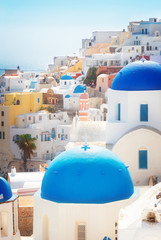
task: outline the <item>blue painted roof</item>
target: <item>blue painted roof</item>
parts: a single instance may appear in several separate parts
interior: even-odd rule
[[[65,98],[70,98],[70,95],[66,95]]]
[[[129,172],[127,168],[121,160],[113,153],[107,149],[95,146],[91,146],[86,148],[79,146],[66,151],[62,153],[54,159],[48,168],[43,178],[41,189],[41,198],[55,202],[64,203],[104,203],[116,201],[129,198],[134,192],[133,185]]]
[[[84,93],[85,90],[86,92],[86,87],[82,85],[77,85],[74,90],[73,93]]]
[[[0,203],[5,202],[11,198],[12,197],[12,193],[11,188],[9,184],[4,178],[0,177]]]
[[[111,89],[115,90],[132,91],[144,91],[157,90],[161,90],[161,65],[158,63],[150,61],[139,61],[127,65],[118,73],[113,81],[111,88]]]
[[[63,75],[61,78],[61,80],[73,80],[73,78],[69,75]]]

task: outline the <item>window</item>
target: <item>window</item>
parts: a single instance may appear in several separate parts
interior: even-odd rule
[[[41,134],[41,141],[43,141],[43,134]]]
[[[86,226],[83,224],[78,224],[77,235],[77,240],[86,240]]]
[[[0,134],[0,140],[2,136],[1,135],[1,131]]]
[[[54,127],[51,132],[51,135],[52,139],[55,139],[56,135]]]
[[[47,135],[45,133],[45,141],[47,141]]]
[[[31,117],[28,117],[28,120],[31,120]]]
[[[120,122],[121,118],[121,105],[122,104],[118,103],[118,116],[117,120],[119,120]]]
[[[5,132],[3,132],[3,139],[5,139]]]
[[[39,116],[39,120],[41,121],[42,120],[42,116]]]
[[[60,138],[60,134],[58,134],[58,138]]]
[[[19,135],[17,134],[13,136],[13,141],[16,142],[14,141],[19,141],[20,139]]]
[[[1,111],[1,116],[4,116],[4,111]]]
[[[147,42],[147,51],[149,51],[149,42]]]
[[[2,121],[1,124],[1,126],[4,126],[4,121]]]
[[[142,29],[142,34],[144,34],[144,29]]]
[[[148,121],[148,104],[141,104],[140,107],[140,121]]]
[[[40,98],[38,98],[38,103],[40,103]]]
[[[146,35],[148,32],[146,27],[145,32]]]
[[[147,169],[147,150],[139,150],[139,169]]]

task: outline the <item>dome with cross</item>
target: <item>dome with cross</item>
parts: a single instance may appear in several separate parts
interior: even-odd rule
[[[44,199],[60,203],[104,203],[116,201],[126,199],[130,197],[133,193],[133,185],[128,169],[122,161],[115,154],[110,151],[106,149],[101,147],[84,144],[84,146],[75,147],[68,150],[62,153],[54,159],[46,171],[42,182],[41,191],[41,197]]]

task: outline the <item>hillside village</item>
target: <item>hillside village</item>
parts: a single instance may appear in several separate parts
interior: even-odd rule
[[[0,77],[0,183],[0,239],[18,240],[27,236],[32,238],[23,238],[21,239],[47,240],[56,239],[69,240],[123,240],[160,239],[161,233],[161,217],[160,213],[161,183],[160,165],[161,147],[161,24],[161,20],[150,17],[148,21],[135,21],[128,23],[127,30],[117,31],[94,31],[91,38],[82,39],[82,45],[79,51],[79,56],[55,56],[45,72],[38,73],[22,71],[19,65],[16,69],[6,69]]]

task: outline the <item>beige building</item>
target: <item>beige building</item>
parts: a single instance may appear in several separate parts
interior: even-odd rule
[[[0,165],[1,163],[0,172],[1,176],[7,177],[8,165],[13,159],[13,156],[10,149],[11,149],[10,144],[10,126],[15,125],[15,122],[16,116],[23,113],[34,112],[38,111],[41,108],[42,104],[42,93],[15,93],[11,94],[11,93],[5,95],[5,103],[0,105]]]
[[[0,106],[0,162],[1,168],[0,172],[1,176],[7,177],[7,168],[9,163],[13,158],[13,157],[10,150],[10,126],[9,121],[10,117],[9,116],[9,106]]]

